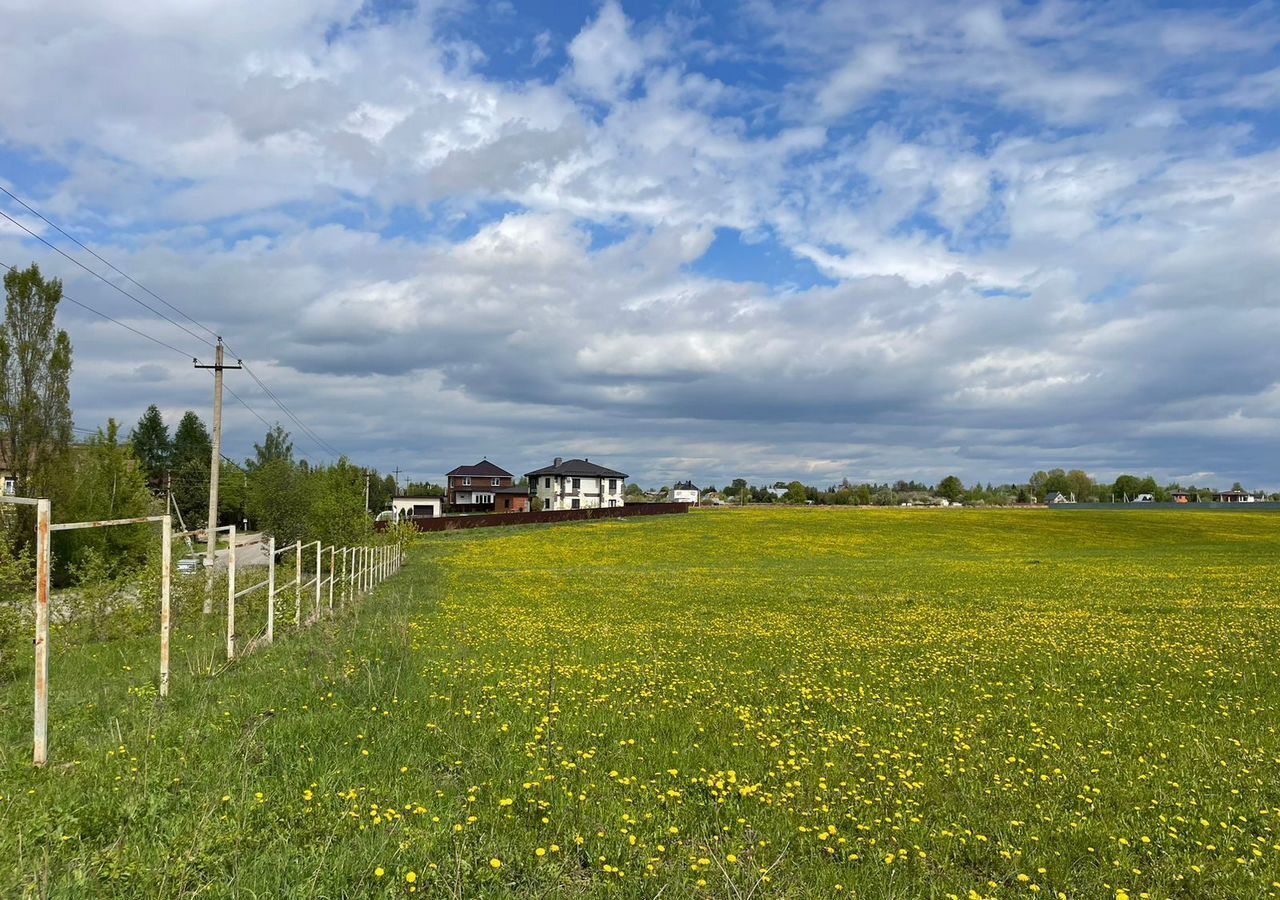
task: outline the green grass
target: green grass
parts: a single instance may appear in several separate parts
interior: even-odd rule
[[[887,897],[1259,897],[1280,894],[1280,516],[1262,513],[754,509],[428,536],[415,547],[405,571],[364,602],[210,678],[203,674],[219,649],[219,626],[184,608],[176,631],[173,698],[153,699],[155,640],[149,636],[53,647],[50,767],[30,770],[30,673],[0,690],[0,895],[384,896]]]

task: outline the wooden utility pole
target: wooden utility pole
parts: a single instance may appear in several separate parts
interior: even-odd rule
[[[239,364],[230,366],[224,364],[224,347],[221,337],[217,337],[215,363],[211,365],[203,365],[193,360],[196,369],[212,369],[214,373],[214,402],[210,480],[209,507],[207,525],[206,570],[211,580],[216,553],[216,534],[218,510],[218,496],[221,449],[223,376],[224,369],[239,369],[243,367]],[[206,615],[212,612],[212,590],[206,592],[203,611]]]
[[[369,471],[365,469],[365,501],[366,513],[369,512],[370,488],[370,483],[371,475]]]

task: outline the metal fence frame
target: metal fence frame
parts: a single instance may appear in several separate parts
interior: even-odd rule
[[[324,586],[328,588],[328,613],[333,614],[336,585],[338,605],[348,604],[400,570],[404,556],[403,545],[328,547],[330,569],[326,578],[323,571],[324,546],[321,541],[296,542],[277,551],[274,536],[268,539],[268,572],[265,580],[236,591],[236,526],[220,526],[207,538],[216,542],[218,532],[228,532],[227,642],[226,649],[228,662],[236,658],[235,600],[263,588],[267,588],[267,623],[264,635],[266,644],[274,643],[275,599],[285,590],[293,586],[295,595],[295,627],[301,628],[301,565],[303,548],[316,545],[316,576],[304,586],[315,585],[315,614],[307,624],[320,619]],[[175,538],[208,533],[206,528],[174,534],[170,515],[53,524],[51,500],[0,495],[0,504],[36,507],[36,560],[34,614],[34,642],[33,765],[43,767],[48,761],[49,637],[49,612],[52,532],[156,523],[161,523],[161,582],[159,696],[167,699],[170,685],[169,661],[171,622],[172,543]],[[281,586],[276,585],[276,555],[295,549],[295,579]],[[257,645],[257,638],[247,644],[242,653],[250,653]],[[342,575],[339,583],[337,558],[342,555]]]

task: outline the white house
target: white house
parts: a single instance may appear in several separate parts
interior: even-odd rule
[[[678,482],[673,485],[670,497],[673,502],[683,502],[693,504],[697,504],[699,500],[699,489],[690,481],[687,480],[682,482]]]
[[[556,510],[603,507],[619,507],[624,505],[623,489],[628,475],[591,462],[587,459],[564,459],[557,457],[550,466],[526,474],[532,495],[540,499],[544,510]]]
[[[413,518],[439,517],[443,515],[444,497],[408,497],[398,496],[392,498],[390,509],[396,522],[403,521]]]

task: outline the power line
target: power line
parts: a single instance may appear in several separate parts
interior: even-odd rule
[[[127,280],[214,337],[219,337],[215,332],[123,271],[67,232],[32,206],[0,184],[0,190],[34,215]],[[0,215],[30,235],[112,288],[203,343],[205,339],[105,278],[1,210]],[[267,395],[317,446],[337,459],[343,455],[310,428],[251,370],[239,360],[244,369]],[[262,421],[266,421],[232,392],[236,399]],[[147,335],[142,335],[171,349],[175,348]],[[129,326],[118,323],[136,333],[142,334]],[[223,343],[226,348],[231,351],[230,346]],[[111,318],[99,312],[105,318]]]
[[[63,293],[61,298],[133,333],[167,349],[171,350],[187,358],[194,358],[192,355],[166,342],[118,320],[94,308]],[[17,271],[16,266],[0,263],[3,268],[12,271]]]
[[[1,191],[41,220],[125,279],[215,338],[217,334],[185,312],[127,274],[69,233],[29,204],[0,184]]]
[[[335,458],[339,458],[342,454],[321,438],[303,423],[281,399],[246,365],[241,361],[245,371],[258,385],[285,413],[289,418],[311,438],[318,447],[324,449]]]
[[[206,339],[197,334],[104,277],[43,237],[30,229],[1,209],[0,216],[12,223],[34,238],[107,285],[186,333],[193,338],[203,343]]]

